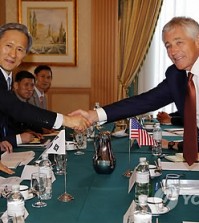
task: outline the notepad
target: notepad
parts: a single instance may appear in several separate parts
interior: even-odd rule
[[[49,143],[52,141],[50,139],[40,140],[36,138],[34,138],[36,139],[29,143],[25,143],[18,145],[21,147],[44,147],[45,148],[48,144]]]
[[[181,162],[185,161],[184,156],[183,158],[183,153],[176,153],[175,155],[167,156],[165,156],[166,159],[174,162]],[[199,161],[199,154],[198,152],[198,157],[197,161]]]
[[[28,151],[24,152],[14,152],[10,153],[6,152],[2,154],[1,158],[1,162],[5,165],[12,169],[14,169],[19,165],[23,165],[27,164],[34,158],[35,154],[33,151]]]

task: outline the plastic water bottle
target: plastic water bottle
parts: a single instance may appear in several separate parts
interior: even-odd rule
[[[160,156],[162,153],[162,130],[160,126],[160,123],[156,123],[154,127],[153,132],[154,145],[152,147],[152,154],[155,156]]]
[[[150,208],[147,203],[147,197],[148,199],[147,195],[139,195],[138,200],[138,205],[137,203],[134,211],[134,223],[152,223],[152,213]]]
[[[16,221],[22,223],[24,223],[25,207],[25,203],[24,198],[20,192],[20,186],[18,185],[13,185],[12,187],[12,191],[8,197],[7,200],[7,211],[8,217],[12,217],[16,218]]]
[[[139,195],[143,195],[149,196],[149,166],[147,161],[145,157],[140,157],[139,161],[140,161],[139,165],[136,168],[136,174],[135,191],[135,202],[138,202],[138,199]]]
[[[45,193],[41,195],[41,199],[43,200],[47,200],[52,198],[52,166],[51,162],[48,158],[48,154],[47,153],[43,153],[42,155],[42,159],[39,164],[39,172],[41,173],[45,173],[47,177],[47,182],[46,191]]]

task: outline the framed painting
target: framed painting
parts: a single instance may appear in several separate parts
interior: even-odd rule
[[[40,64],[42,63],[60,66],[76,66],[77,62],[77,19],[76,0],[55,0],[57,1],[49,0],[44,1],[42,0],[18,0],[18,14],[19,22],[27,26],[32,36],[33,40],[33,44],[30,52],[25,58],[24,62],[29,63],[35,63]]]

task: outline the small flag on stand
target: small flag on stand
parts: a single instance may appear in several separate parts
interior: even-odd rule
[[[142,125],[139,123],[137,119],[133,117],[134,118],[130,118],[129,127],[129,138],[132,139],[138,140],[137,141],[139,146],[154,145],[154,141],[152,136],[149,135],[147,131],[143,129]]]
[[[57,136],[47,145],[47,148],[45,152],[49,154],[63,154],[67,153],[65,151],[65,130],[61,130]]]

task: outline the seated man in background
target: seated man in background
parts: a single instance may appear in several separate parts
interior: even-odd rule
[[[26,125],[26,124],[17,122],[12,119],[7,119],[7,120],[4,126],[6,133],[5,135],[1,136],[2,140],[5,140],[11,143],[12,146],[14,147],[23,143],[27,143],[31,142],[34,138],[35,136],[41,139],[41,135],[29,130],[30,126]],[[13,92],[18,99],[24,102],[27,102],[28,100],[32,95],[34,90],[35,78],[33,74],[27,71],[19,71],[15,76],[15,80],[13,86]]]
[[[52,71],[50,67],[46,65],[40,65],[36,67],[34,71],[35,77],[35,85],[33,94],[29,100],[29,103],[38,107],[45,109],[47,109],[47,99],[45,93],[47,92],[51,85],[52,79]]]
[[[44,109],[47,109],[47,100],[46,93],[50,87],[51,86],[52,78],[52,71],[50,67],[46,65],[40,65],[36,67],[34,71],[35,79],[35,83],[34,90],[32,95],[28,101],[31,104]],[[48,134],[53,132],[53,130],[51,130],[43,128],[41,132],[45,134]]]
[[[157,120],[162,124],[169,124],[183,126],[183,119],[180,115],[178,111],[176,111],[176,112],[168,114],[169,113],[163,112],[159,112],[157,115]]]

